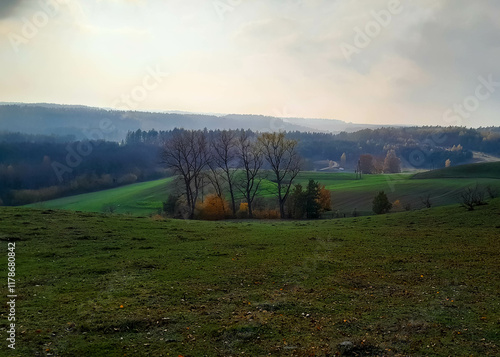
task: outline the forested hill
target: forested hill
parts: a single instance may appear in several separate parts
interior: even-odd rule
[[[193,129],[198,130],[206,128],[210,130],[225,129],[248,129],[259,132],[288,131],[313,132],[339,132],[344,131],[351,132],[367,128],[373,128],[384,127],[380,125],[365,125],[348,123],[340,120],[289,118],[285,119],[267,116],[231,114],[222,116],[202,114],[180,113],[167,113],[111,110],[80,106],[45,104],[0,104],[0,131],[17,132],[42,135],[72,135],[76,140],[89,139],[89,132],[102,136],[99,138],[111,141],[123,141],[128,131],[145,130],[171,130],[175,128]]]

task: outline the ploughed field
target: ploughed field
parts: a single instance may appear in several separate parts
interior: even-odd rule
[[[384,191],[392,202],[400,200],[400,210],[408,209],[419,209],[423,207],[422,199],[430,195],[430,199],[433,206],[456,204],[459,200],[460,193],[467,188],[479,185],[483,191],[488,185],[500,193],[500,163],[489,163],[458,166],[445,169],[426,172],[414,175],[406,173],[400,174],[364,175],[361,180],[356,180],[354,173],[338,173],[304,172],[300,173],[296,182],[306,186],[309,179],[314,179],[327,187],[332,193],[333,212],[324,216],[331,218],[334,214],[351,216],[355,208],[358,214],[367,215],[372,214],[372,200],[379,191]],[[117,188],[62,198],[27,206],[42,209],[64,209],[77,211],[102,212],[108,207],[113,206],[115,212],[134,215],[150,215],[161,211],[163,202],[174,189],[173,178],[139,183]],[[269,179],[263,181],[260,196],[265,197],[276,197],[276,184]]]
[[[457,205],[378,216],[316,221],[264,221],[212,222],[168,220],[45,209],[0,208],[0,244],[4,299],[7,303],[7,242],[15,242],[16,266],[16,350],[6,352],[8,342],[4,339],[2,356],[260,356],[268,355],[297,356],[371,355],[388,356],[496,356],[500,354],[500,259],[500,198],[469,211]],[[3,306],[0,326],[3,336],[8,335],[7,305]]]

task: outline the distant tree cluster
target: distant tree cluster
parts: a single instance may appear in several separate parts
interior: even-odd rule
[[[387,152],[385,159],[378,158],[373,156],[369,154],[364,154],[359,157],[359,169],[362,174],[369,174],[392,173],[397,173],[401,172],[401,160],[397,156],[395,150],[392,149]]]
[[[36,135],[12,132],[0,132],[0,201],[6,205],[15,205],[107,188],[122,184],[162,177],[165,173],[159,164],[158,155],[164,143],[186,131],[180,128],[167,131],[147,130],[137,130],[126,132],[127,128],[138,128],[138,118],[147,119],[150,126],[165,119],[163,115],[151,113],[135,113],[134,120],[122,112],[70,107],[57,109],[25,106],[2,106],[0,111],[9,123],[9,128],[15,131],[27,126],[40,129],[40,134]],[[351,133],[344,132],[336,134],[322,133],[286,132],[286,139],[295,143],[293,150],[297,157],[301,156],[301,168],[305,170],[320,169],[325,161],[333,168],[336,164],[344,170],[356,170],[359,162],[361,168],[358,173],[394,173],[406,167],[429,169],[461,164],[471,160],[473,150],[500,156],[500,127],[472,129],[457,127],[407,127],[395,128],[366,129]],[[272,162],[260,142],[260,155],[253,155],[254,148],[261,134],[247,130],[226,131],[232,137],[221,147],[209,149],[224,154],[224,145],[229,144],[226,159],[212,155],[202,186],[209,182],[214,186],[231,186],[226,192],[232,213],[239,210],[234,194],[243,195],[249,203],[249,215],[253,215],[253,202],[256,197],[256,190],[261,189],[262,172],[271,169]],[[38,122],[40,118],[51,118],[51,123],[65,123],[60,128],[77,124],[84,120],[93,128],[99,127],[101,121],[110,120],[121,128],[105,139],[110,140],[124,139],[123,143],[102,141],[92,141],[92,153],[79,162],[73,162],[72,166],[67,165],[68,147],[73,148],[84,143],[85,133],[49,128],[41,128]],[[281,172],[283,161],[272,179],[279,186],[281,197],[277,196],[279,212],[283,216],[284,204],[293,188],[289,185],[293,170],[281,178]],[[209,119],[206,126],[215,127],[221,118],[204,116],[171,114],[169,118],[179,125],[190,127],[203,118]],[[202,130],[210,146],[219,141],[213,139],[222,135],[223,130]],[[63,177],[62,182],[53,167],[59,163],[66,165],[67,169],[58,171]],[[247,182],[244,186],[233,186],[234,175],[238,175],[238,182]],[[14,119],[19,116],[23,117],[23,123],[18,123]],[[237,145],[232,144],[241,140]]]
[[[317,182],[311,179],[308,184],[307,188],[304,190],[301,184],[296,184],[292,192],[290,199],[287,204],[288,217],[295,219],[301,219],[305,218],[310,219],[315,219],[320,218],[323,212],[331,210],[331,192]]]
[[[395,156],[400,159],[400,165],[422,168],[436,168],[445,167],[445,162],[449,159],[456,165],[466,162],[472,158],[472,151],[479,151],[496,155],[500,155],[500,133],[494,128],[466,129],[459,127],[410,127],[408,128],[394,128],[366,129],[351,133],[343,132],[338,134],[294,132],[287,132],[287,137],[298,142],[297,151],[304,160],[303,168],[314,169],[314,162],[328,160],[339,160],[340,167],[355,170],[361,155],[368,154],[372,156],[372,163],[363,169],[367,172],[396,172],[386,166],[385,159],[389,151],[394,151]],[[126,143],[131,144],[141,143],[159,145],[170,138],[177,131],[182,129],[175,129],[171,131],[157,131],[153,130],[145,131],[138,130],[127,134]],[[210,135],[215,135],[219,130],[205,131]],[[250,136],[258,136],[255,132],[247,131]]]
[[[89,192],[156,178],[163,177],[167,174],[158,162],[158,147],[144,144],[133,146],[126,146],[113,142],[107,142],[101,141],[92,143],[92,152],[80,161],[72,161],[71,152],[77,148],[80,142],[66,143],[42,142],[28,142],[0,143],[0,198],[4,205],[19,205],[57,198],[68,195]],[[58,177],[57,170],[58,164],[67,165],[68,169]]]
[[[175,132],[164,144],[161,156],[163,162],[173,174],[178,175],[182,188],[181,192],[187,211],[187,217],[191,219],[195,218],[197,211],[202,210],[201,216],[206,215],[206,211],[218,212],[217,217],[227,216],[230,207],[232,217],[237,215],[236,195],[240,194],[245,200],[244,210],[249,218],[254,218],[254,203],[262,183],[265,178],[269,179],[275,184],[280,218],[286,218],[285,205],[289,196],[294,181],[301,169],[301,161],[296,149],[297,141],[288,139],[284,133],[266,133],[256,136],[250,132],[242,130],[240,131],[220,131],[216,132],[200,131],[183,131]],[[208,185],[213,192],[208,207],[202,198],[203,191]],[[230,205],[225,203],[226,192],[230,200]]]

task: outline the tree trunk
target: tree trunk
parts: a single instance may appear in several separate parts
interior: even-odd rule
[[[231,196],[231,200],[233,215],[236,215],[237,210],[236,209],[235,197],[234,196],[233,187],[232,183],[230,179],[228,179],[230,195]]]

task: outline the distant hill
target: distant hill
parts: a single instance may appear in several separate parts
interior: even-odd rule
[[[492,163],[482,163],[462,165],[446,168],[428,171],[416,174],[411,178],[415,179],[429,179],[452,178],[493,178],[500,179],[500,162],[494,162]]]
[[[118,141],[124,139],[128,131],[145,130],[171,130],[175,128],[194,129],[249,129],[253,131],[276,131],[327,132],[336,133],[344,131],[351,132],[368,128],[379,128],[384,126],[358,124],[348,123],[340,120],[293,118],[281,118],[257,115],[228,114],[228,115],[173,112],[153,112],[123,111],[74,105],[6,103],[0,103],[0,131],[19,132],[32,134],[55,135],[73,135],[78,139],[87,138],[89,132],[98,132],[104,139]],[[101,131],[102,123],[108,122],[112,125],[114,130],[105,132]]]

